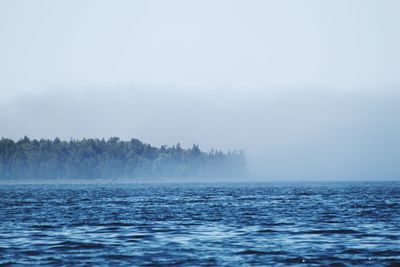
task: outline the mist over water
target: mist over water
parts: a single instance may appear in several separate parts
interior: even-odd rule
[[[400,133],[400,127],[396,120],[400,112],[400,94],[393,90],[382,91],[346,92],[307,89],[299,90],[273,90],[266,92],[255,90],[242,91],[223,89],[205,93],[201,91],[188,91],[173,89],[129,89],[109,90],[104,89],[79,92],[66,92],[33,94],[20,97],[8,103],[0,105],[0,123],[5,126],[2,130],[2,136],[18,139],[26,135],[32,138],[52,138],[59,137],[63,139],[91,137],[97,138],[117,136],[124,140],[135,138],[157,146],[181,143],[184,148],[189,148],[196,142],[204,152],[216,149],[224,151],[244,149],[252,176],[256,179],[298,179],[302,180],[349,179],[399,179],[400,170],[397,160],[400,155],[400,143],[397,137]]]
[[[41,0],[33,2],[1,1],[0,6],[0,81],[0,136],[17,140],[25,135],[33,138],[70,139],[119,137],[124,140],[135,138],[156,146],[180,143],[187,149],[195,142],[203,150],[245,150],[253,176],[258,179],[376,179],[400,179],[400,170],[398,161],[400,150],[398,117],[400,104],[400,81],[398,73],[400,58],[399,2],[394,0],[340,0],[329,3],[318,1],[215,1],[206,0],[196,3],[179,0],[134,2],[121,0],[116,4],[104,0],[56,2]]]

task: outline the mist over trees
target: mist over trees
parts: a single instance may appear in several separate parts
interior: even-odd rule
[[[12,139],[4,138],[0,139],[0,179],[92,179],[167,178],[232,178],[245,176],[247,172],[244,151],[224,153],[220,151],[213,150],[207,153],[200,150],[197,144],[188,149],[183,149],[179,143],[170,147],[165,146],[155,147],[144,143],[137,139],[133,139],[124,142],[117,137],[106,139],[88,139],[63,141],[58,138],[51,140],[42,139],[38,140],[30,140],[27,136],[16,142]]]

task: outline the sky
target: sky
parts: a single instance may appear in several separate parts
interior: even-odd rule
[[[0,136],[18,139],[26,135],[32,138],[79,138],[119,136],[123,139],[137,138],[155,145],[171,145],[180,142],[185,148],[195,143],[205,150],[216,148],[224,151],[244,149],[253,176],[262,179],[400,179],[400,74],[400,1],[343,0],[331,1],[294,0],[258,1],[207,1],[100,1],[12,1],[2,0],[0,4]]]

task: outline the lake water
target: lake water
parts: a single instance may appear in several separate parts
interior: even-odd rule
[[[346,266],[351,265],[374,266],[400,266],[400,182],[347,182],[343,183],[264,183],[220,184],[151,184],[21,185],[0,185],[0,266],[8,266],[47,266],[100,266],[104,265],[119,266],[158,266],[246,266],[269,265]]]

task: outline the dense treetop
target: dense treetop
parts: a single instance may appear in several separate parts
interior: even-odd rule
[[[184,149],[178,144],[171,147],[164,146],[155,147],[135,139],[128,141],[123,141],[116,137],[106,139],[88,139],[63,141],[58,138],[51,140],[42,139],[34,140],[25,137],[16,142],[12,139],[4,138],[0,139],[0,179],[92,179],[97,178],[101,179],[124,178],[184,178],[196,177],[200,178],[215,177],[242,177],[246,174],[245,157],[243,152],[232,152],[224,153],[214,150],[207,153],[201,151],[197,145],[193,145],[191,149]]]

